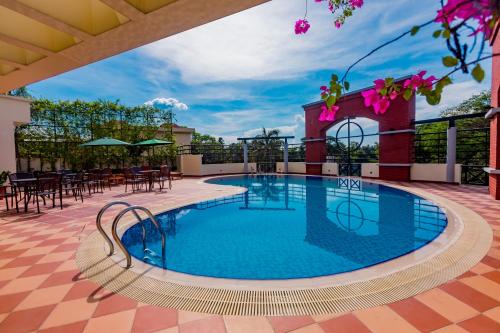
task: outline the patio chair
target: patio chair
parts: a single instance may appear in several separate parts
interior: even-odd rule
[[[141,188],[145,183],[145,178],[138,174],[136,174],[131,170],[133,169],[127,168],[129,169],[124,169],[125,185],[125,191],[126,193],[129,183],[132,187],[132,189],[133,193]]]
[[[107,186],[109,189],[110,191],[111,189],[111,178],[113,177],[113,173],[111,168],[107,168],[103,169],[100,175],[101,175],[101,184],[103,188]]]
[[[2,194],[0,191],[0,199],[5,198],[6,210],[9,211],[9,197],[11,202],[11,206],[13,206],[15,202],[16,212],[19,213],[19,209],[18,204],[16,189],[13,185],[8,185],[4,187],[6,189],[5,190]]]
[[[158,176],[157,179],[158,182],[160,187],[160,192],[164,187],[165,180],[166,181],[168,181],[169,189],[171,189],[172,188],[171,173],[170,167],[167,165],[163,165],[160,167],[160,171]]]
[[[75,201],[78,201],[78,197],[81,197],[80,198],[83,203],[83,193],[85,190],[84,176],[83,172],[80,172],[73,177],[69,178],[69,182],[67,183],[67,187],[65,187],[65,191],[71,190],[72,194],[75,199]]]
[[[83,183],[87,186],[88,190],[90,196],[92,191],[92,193],[103,193],[103,188],[100,171],[93,170],[87,173]]]
[[[58,174],[48,174],[37,177],[36,188],[35,192],[37,208],[37,212],[40,213],[39,198],[42,198],[44,206],[46,205],[46,199],[52,200],[52,207],[55,208],[56,204],[56,196],[59,196],[59,201],[60,209],[63,210],[62,201],[62,175]]]
[[[20,186],[19,187],[15,180],[26,179],[30,179],[35,178],[34,174],[33,173],[23,172],[19,172],[17,173],[10,173],[8,176],[9,181],[11,188],[12,191],[14,192],[16,201],[17,201],[21,200],[23,195],[23,191],[30,188],[24,186]],[[16,197],[19,196],[19,198]],[[17,202],[16,205],[17,207]]]

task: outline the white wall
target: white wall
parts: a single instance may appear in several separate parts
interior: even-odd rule
[[[447,180],[447,175],[446,164],[422,164],[414,163],[411,168],[411,180],[416,181],[423,181],[446,182]],[[455,168],[455,183],[461,183],[461,165],[456,163]]]
[[[371,178],[378,178],[379,176],[379,167],[378,163],[362,163],[361,166],[361,175],[362,177]]]
[[[244,163],[226,163],[224,164],[205,164],[201,165],[201,176],[211,175],[226,174],[233,174],[244,173]],[[249,171],[256,170],[256,163],[248,163],[248,167]]]
[[[338,175],[338,163],[334,163],[330,162],[331,163],[323,163],[322,168],[322,173],[325,175]]]
[[[305,162],[288,162],[288,173],[305,174],[306,172],[306,166]],[[279,173],[283,173],[285,169],[284,166],[284,162],[277,162],[276,165],[276,171]]]
[[[5,171],[16,172],[15,140],[15,128],[16,126],[30,122],[30,101],[27,99],[16,97],[0,95],[0,172]]]
[[[178,132],[174,132],[173,134],[174,136],[176,145],[179,146],[186,145],[190,145],[192,141],[192,133]]]
[[[202,176],[224,174],[229,174],[244,173],[244,163],[236,163],[214,164],[202,164],[202,155],[180,155],[178,161],[179,171],[188,176]],[[255,172],[256,168],[256,163],[248,163],[248,172]]]

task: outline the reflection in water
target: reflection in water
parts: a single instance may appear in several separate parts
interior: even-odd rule
[[[248,189],[245,193],[195,204],[159,215],[158,219],[167,235],[167,266],[172,269],[187,273],[220,277],[273,279],[278,278],[319,276],[357,269],[385,261],[415,250],[435,238],[446,226],[446,216],[436,205],[406,192],[376,184],[364,183],[356,189],[342,188],[335,179],[318,177],[260,176],[230,177],[212,180],[215,183],[242,186]],[[133,255],[139,258],[144,257],[138,246],[140,234],[131,227],[122,239]],[[147,222],[148,244],[160,241],[156,230]]]

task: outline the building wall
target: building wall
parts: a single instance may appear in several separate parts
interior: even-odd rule
[[[490,121],[490,163],[489,167],[494,170],[500,170],[500,113],[497,113]],[[494,108],[500,108],[500,57],[497,56],[492,58],[492,70],[491,101],[491,106]],[[500,174],[491,173],[489,176],[489,190],[492,197],[500,201]],[[492,43],[493,53],[500,53],[500,31],[495,37],[495,39]],[[500,22],[497,22],[497,28],[500,23]]]
[[[173,135],[175,139],[175,142],[177,146],[188,145],[190,145],[192,141],[192,133],[179,132],[175,132],[175,128],[173,134]]]
[[[305,162],[289,162],[288,165],[288,173],[305,174],[306,172],[306,166]],[[276,165],[276,169],[278,173],[283,173],[285,169],[284,166],[284,162],[277,162]]]
[[[411,181],[422,181],[443,182],[447,182],[447,164],[422,164],[414,163],[411,168]],[[455,168],[455,183],[461,183],[461,165],[456,163]]]
[[[378,163],[362,163],[361,168],[361,175],[362,177],[371,178],[379,178],[379,167]]]
[[[0,96],[0,158],[0,172],[5,171],[16,172],[15,132],[15,128],[16,126],[30,122],[30,101],[23,98],[1,95]]]
[[[323,163],[322,168],[322,174],[327,175],[333,175],[337,176],[338,174],[338,163]]]

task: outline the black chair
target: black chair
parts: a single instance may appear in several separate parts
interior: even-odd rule
[[[22,172],[12,173],[8,175],[9,181],[11,188],[12,193],[14,194],[14,198],[16,202],[16,211],[19,213],[18,204],[24,197],[25,203],[25,211],[27,210],[27,206],[28,202],[26,201],[31,195],[34,191],[36,186],[36,182],[25,183],[21,183],[17,182],[18,180],[33,179],[35,178],[34,173]]]
[[[0,192],[0,199],[4,197],[6,205],[6,210],[9,211],[9,197],[11,202],[11,206],[13,206],[15,202],[16,212],[19,213],[19,209],[18,204],[16,189],[14,186],[10,185],[4,187],[4,193]]]
[[[161,191],[164,187],[165,180],[166,181],[168,181],[169,189],[171,189],[172,188],[171,173],[170,167],[168,165],[164,165],[160,167],[160,171],[157,178],[158,183],[159,183],[160,189]]]
[[[56,196],[59,196],[59,201],[60,209],[63,210],[62,201],[62,174],[44,174],[46,175],[41,175],[37,178],[35,195],[36,195],[37,212],[40,213],[39,198],[42,198],[44,206],[46,205],[46,199],[52,200],[52,207],[55,208],[56,202]]]
[[[125,185],[125,192],[127,192],[128,185],[129,183],[132,187],[132,191],[134,192],[139,190],[145,183],[145,178],[141,176],[143,175],[137,174],[136,174],[131,170],[133,169],[127,168],[129,169],[124,169]]]
[[[84,174],[81,172],[70,178],[66,181],[65,187],[66,185],[65,190],[69,190],[73,193],[72,194],[75,199],[75,201],[78,201],[78,197],[81,197],[80,198],[83,203],[83,193],[85,190],[84,178]]]

